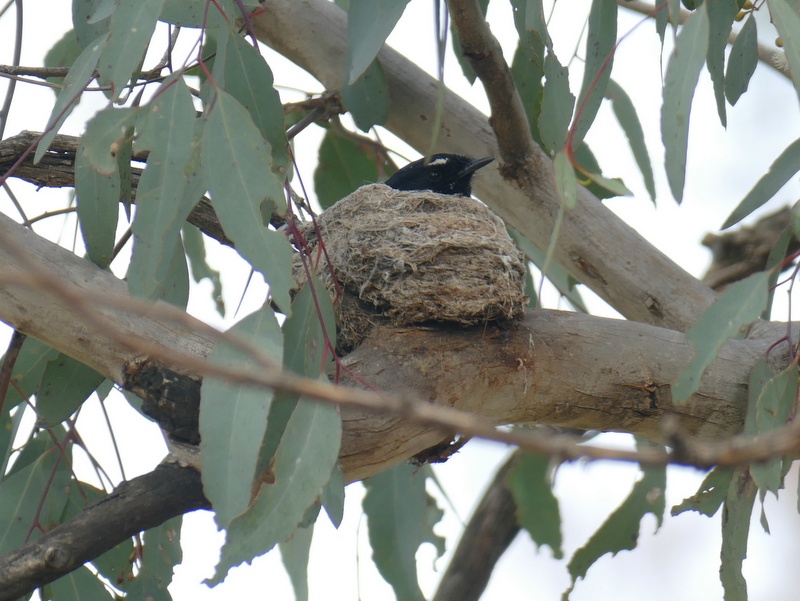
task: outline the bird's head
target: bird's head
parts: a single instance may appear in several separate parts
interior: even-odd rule
[[[383,183],[397,190],[427,190],[441,194],[471,196],[471,181],[474,174],[477,170],[493,161],[493,157],[485,157],[476,159],[460,155],[439,153],[431,156],[427,163],[422,159],[413,162],[400,169]]]

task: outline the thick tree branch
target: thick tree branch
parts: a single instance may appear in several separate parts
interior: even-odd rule
[[[554,258],[575,277],[586,284],[629,319],[681,330],[688,328],[716,297],[710,289],[677,266],[581,187],[576,208],[566,213]],[[346,15],[337,5],[323,0],[266,0],[264,13],[252,19],[259,39],[311,73],[330,91],[341,88],[347,44]],[[551,160],[536,147],[529,162],[534,174],[529,180],[518,180],[504,169],[505,178],[493,167],[487,167],[475,181],[475,193],[502,218],[542,248],[548,245],[560,206],[554,187]],[[428,149],[436,113],[437,81],[397,52],[385,46],[378,55],[387,77],[390,101],[390,115],[385,127],[422,152]],[[445,95],[443,122],[436,151],[476,155],[498,154],[498,143],[486,116],[449,90]],[[462,43],[488,58],[492,51],[475,47],[459,33]],[[508,128],[527,132],[527,124],[515,120],[508,123]],[[505,114],[492,114],[492,124],[499,128]]]
[[[121,484],[109,495],[83,511],[66,523],[55,528],[34,541],[0,557],[0,601],[9,601],[21,597],[71,571],[112,548],[124,540],[142,531],[159,525],[170,518],[201,508],[210,508],[203,494],[200,473],[173,463],[160,465],[154,471]]]

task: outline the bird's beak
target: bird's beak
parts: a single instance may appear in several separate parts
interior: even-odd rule
[[[458,178],[460,178],[471,175],[479,169],[487,165],[493,161],[495,157],[484,157],[475,159],[466,165],[462,171],[458,174]]]

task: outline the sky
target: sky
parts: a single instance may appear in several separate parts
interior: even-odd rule
[[[704,70],[692,108],[686,193],[680,207],[671,199],[665,179],[659,125],[661,86],[658,66],[662,50],[652,24],[646,23],[625,39],[616,56],[613,76],[630,94],[639,112],[655,169],[658,195],[655,205],[648,198],[622,133],[605,104],[587,140],[601,162],[605,176],[621,176],[635,196],[607,201],[607,206],[693,275],[702,275],[709,263],[709,252],[698,244],[706,233],[717,230],[728,214],[800,130],[799,104],[789,81],[760,64],[748,91],[735,107],[729,108],[727,129],[720,127],[709,79]],[[719,519],[688,515],[666,519],[656,535],[655,519],[645,517],[638,549],[602,559],[576,587],[572,600],[705,600],[722,598],[718,579]],[[392,599],[392,592],[371,563],[366,524],[360,514],[361,484],[348,486],[345,520],[337,532],[323,516],[317,524],[310,565],[311,599],[356,599]],[[182,542],[185,561],[178,567],[170,590],[175,600],[251,599],[259,592],[273,600],[294,598],[276,552],[232,571],[225,582],[211,590],[201,582],[212,575],[222,538],[207,511],[185,517]],[[561,465],[555,476],[555,491],[561,503],[565,556],[579,548],[623,499],[638,476],[633,466],[604,462]],[[797,596],[786,576],[795,572],[797,552],[796,467],[778,503],[770,496],[765,503],[773,534],[767,537],[756,524],[751,531],[750,553],[744,567],[753,599],[790,600]],[[437,529],[451,549],[495,468],[510,451],[497,443],[473,441],[446,464],[434,467],[447,497],[433,490],[447,514]],[[523,532],[499,564],[483,598],[487,601],[524,599],[557,600],[569,583],[565,562],[554,561],[549,549],[537,550]],[[119,394],[108,400],[110,417],[129,478],[150,470],[162,459],[166,448],[158,428],[140,419]],[[224,320],[214,312],[206,282],[194,287],[189,312],[218,327],[230,327],[249,272],[232,250],[209,243],[210,262],[222,272],[226,304],[231,312]],[[22,65],[41,65],[44,53],[70,25],[69,2],[25,0],[26,28]],[[388,42],[430,73],[436,72],[431,1],[413,0]],[[54,100],[52,92],[38,86],[18,85],[6,137],[23,129],[41,130]],[[576,14],[589,9],[587,0],[558,4],[549,21],[559,59],[566,60],[581,40]],[[285,102],[303,97],[292,89],[321,93],[321,85],[270,51],[264,51]],[[79,425],[88,445],[98,457],[108,453],[110,439],[96,400],[84,407]],[[295,141],[301,177],[313,196],[313,168],[322,130],[311,128]],[[704,474],[688,468],[670,468],[667,508],[694,493]],[[515,38],[508,4],[495,0],[490,6],[489,21],[510,62]],[[487,105],[480,84],[468,86],[451,54],[446,58],[447,85],[485,111]],[[418,554],[421,588],[431,595],[450,555],[434,562],[433,548],[425,544]],[[14,192],[40,209],[67,205],[65,190],[39,190],[12,180]],[[41,224],[36,231],[71,248],[75,223],[69,219]],[[82,102],[61,131],[80,136],[87,118],[104,105],[96,99]],[[795,177],[760,214],[795,202],[800,196],[800,184]],[[264,297],[264,283],[256,278],[246,293],[238,318],[255,309]],[[593,314],[616,316],[615,312],[585,290]],[[383,140],[412,160],[418,156],[393,136],[381,134]],[[619,34],[633,28],[642,17],[621,12]],[[12,40],[12,18],[0,17],[0,40]],[[580,61],[571,61],[572,92],[580,89]],[[776,295],[776,320],[786,316],[787,295]],[[10,43],[0,44],[0,64],[11,63]],[[764,18],[759,24],[765,43],[775,37]],[[608,436],[599,439],[611,444],[630,445],[626,437]],[[0,211],[15,214],[6,196],[1,195]],[[562,306],[551,291],[544,306]],[[124,276],[125,264],[113,265],[116,275]],[[109,471],[120,478],[111,461]],[[3,344],[10,333],[4,327]]]

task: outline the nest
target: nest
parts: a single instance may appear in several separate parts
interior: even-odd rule
[[[386,324],[400,326],[437,322],[467,326],[497,320],[510,320],[521,316],[528,301],[524,291],[525,267],[524,258],[509,237],[502,221],[480,202],[470,198],[415,191],[398,191],[380,184],[361,187],[320,215],[317,221],[326,253],[320,256],[321,249],[313,223],[300,227],[311,254],[310,265],[320,265],[320,275],[332,298],[336,299],[336,286],[328,264],[329,260],[343,296],[335,303],[338,332],[337,349],[344,354],[356,347],[375,325]],[[295,271],[297,283],[305,281],[304,271],[298,260]]]

